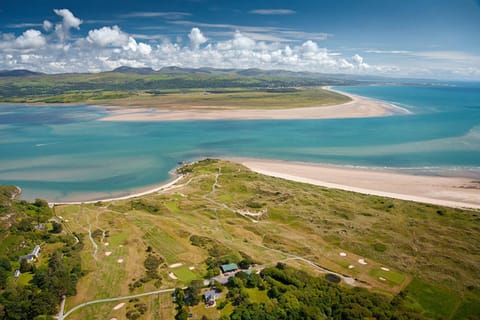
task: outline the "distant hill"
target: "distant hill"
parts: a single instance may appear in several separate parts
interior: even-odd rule
[[[17,69],[15,70],[0,70],[0,77],[19,77],[28,76],[41,75],[44,73],[36,72],[24,69]]]
[[[153,69],[148,67],[142,68],[137,68],[125,66],[121,66],[113,70],[112,72],[119,73],[124,73],[137,74],[144,75],[153,74],[157,73]]]

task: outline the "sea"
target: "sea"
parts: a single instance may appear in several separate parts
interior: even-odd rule
[[[408,110],[408,114],[370,118],[314,120],[177,121],[165,122],[107,122],[98,120],[110,113],[105,108],[94,106],[44,106],[0,105],[0,184],[13,184],[22,188],[22,197],[27,200],[42,198],[52,202],[96,200],[126,195],[151,188],[172,178],[172,172],[182,163],[209,157],[244,157],[286,160],[397,171],[415,174],[458,176],[480,179],[480,83],[456,82],[431,85],[416,84],[404,85],[375,85],[334,87],[336,90],[384,101]]]

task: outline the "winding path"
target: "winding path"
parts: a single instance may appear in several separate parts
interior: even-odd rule
[[[95,300],[83,303],[74,307],[67,312],[63,314],[63,308],[61,308],[61,310],[58,316],[58,320],[62,320],[66,318],[71,314],[76,311],[86,306],[101,303],[113,302],[123,300],[140,297],[158,294],[162,293],[173,292],[175,291],[175,287],[170,289],[165,289],[159,290],[143,293],[133,295],[102,299]],[[64,301],[62,301],[62,304],[64,304]]]

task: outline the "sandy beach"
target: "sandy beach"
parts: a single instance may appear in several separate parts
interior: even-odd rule
[[[110,115],[99,120],[104,121],[167,121],[190,120],[273,120],[300,119],[321,119],[344,118],[376,117],[397,114],[405,114],[410,113],[406,110],[384,102],[332,90],[328,86],[323,89],[325,89],[340,93],[349,96],[352,100],[343,104],[327,106],[317,106],[286,109],[271,109],[267,110],[253,109],[246,109],[218,108],[200,107],[184,110],[164,110],[152,108],[136,108],[108,107]]]
[[[50,202],[48,205],[52,207],[56,205],[66,205],[73,204],[77,205],[82,204],[90,204],[100,202],[98,201],[106,202],[122,200],[126,200],[154,193],[168,190],[172,187],[179,181],[183,178],[183,175],[179,175],[174,179],[149,189],[124,196],[114,197],[109,198],[92,200],[80,201],[74,201],[54,202]]]
[[[271,160],[265,160],[236,158],[230,160],[241,163],[253,171],[267,175],[305,183],[366,194],[375,195],[411,201],[460,208],[471,208],[480,209],[480,181],[466,178],[412,175],[386,171],[381,171],[334,166]]]

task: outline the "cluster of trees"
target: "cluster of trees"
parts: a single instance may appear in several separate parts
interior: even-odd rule
[[[401,295],[392,300],[383,295],[370,292],[361,288],[347,288],[333,284],[321,278],[312,277],[304,272],[289,267],[279,263],[276,267],[263,270],[260,275],[239,275],[228,283],[229,290],[236,294],[227,294],[228,299],[237,306],[229,318],[234,320],[265,319],[356,319],[372,318],[377,319],[422,319],[421,314],[407,306]],[[255,287],[261,290],[267,290],[267,294],[270,299],[268,303],[260,303],[252,302],[242,289],[246,287]]]
[[[34,319],[38,316],[43,315],[49,315],[57,313],[57,308],[62,296],[71,296],[76,294],[76,286],[79,279],[83,274],[81,268],[81,264],[79,251],[82,245],[78,244],[73,247],[67,246],[54,252],[50,258],[47,265],[36,268],[32,268],[33,278],[28,285],[17,284],[7,287],[0,296],[0,319],[17,319],[21,320]]]
[[[48,231],[45,224],[53,215],[46,201],[38,199],[31,203],[24,201],[13,200],[4,187],[0,186],[0,214],[3,218],[0,222],[0,319],[45,319],[49,315],[55,314],[62,297],[76,295],[76,285],[79,279],[83,275],[79,253],[83,246],[82,241],[75,243],[73,237],[61,234],[62,230],[62,225],[58,223],[52,223],[52,229]],[[19,262],[19,257],[31,251],[34,246],[41,243],[57,243],[62,244],[49,256],[41,254],[41,259],[45,259],[46,263],[30,263],[23,259]],[[14,272],[17,268],[23,273],[29,273],[31,278],[29,282],[19,279],[14,280]]]
[[[148,254],[144,262],[144,266],[147,274],[143,277],[137,280],[134,279],[134,282],[130,283],[129,286],[130,291],[140,287],[144,284],[152,280],[155,280],[154,284],[157,288],[161,286],[162,279],[158,272],[159,266],[165,261],[164,258],[154,252],[152,248],[149,245],[147,249]]]
[[[138,298],[134,298],[129,300],[129,305],[127,308],[126,314],[126,318],[129,320],[136,320],[140,318],[145,314],[148,309],[147,305],[139,300]],[[133,304],[133,307],[130,305]]]
[[[325,279],[311,276],[304,272],[280,263],[275,267],[264,269],[260,274],[239,272],[235,277],[230,278],[226,286],[228,290],[224,299],[217,304],[217,309],[222,309],[229,303],[235,308],[229,316],[222,316],[221,319],[241,320],[316,319],[340,319],[344,320],[355,319],[395,319],[399,320],[423,319],[422,314],[417,310],[411,308],[405,299],[404,295],[400,294],[393,299],[377,293],[373,293],[361,288],[348,288],[331,283]],[[191,286],[185,291],[180,289],[176,291],[177,314],[176,319],[187,319],[189,312],[188,306],[192,305],[191,295],[201,291]],[[254,301],[249,295],[247,288],[255,288],[262,292],[269,297],[267,302]]]

